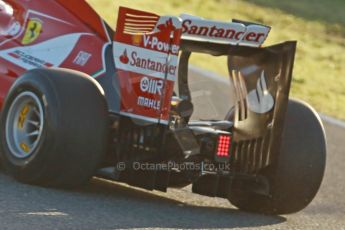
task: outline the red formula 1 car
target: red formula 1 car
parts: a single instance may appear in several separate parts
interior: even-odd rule
[[[287,42],[264,48],[262,44],[270,32],[270,27],[258,24],[235,20],[228,22],[213,21],[189,15],[182,15],[178,17],[163,16],[126,8],[120,8],[116,32],[108,26],[84,0],[50,0],[40,1],[14,0],[0,0],[0,59],[1,163],[8,173],[21,182],[51,186],[71,187],[82,184],[93,176],[109,179],[148,189],[165,191],[170,187],[181,187],[191,184],[194,193],[210,196],[227,198],[233,204],[243,210],[275,214],[291,213],[301,210],[309,204],[317,192],[323,177],[326,152],[324,130],[318,116],[310,106],[288,98],[295,52],[296,42]],[[191,54],[196,52],[216,56],[224,55],[228,57],[229,83],[222,84],[232,96],[215,98],[214,102],[229,111],[219,118],[195,119],[197,109],[195,97],[188,72],[188,61]],[[204,105],[200,108],[212,115],[213,108]],[[196,91],[203,92],[212,86],[204,85]],[[201,77],[193,82],[203,81]],[[211,95],[204,100],[212,100]]]

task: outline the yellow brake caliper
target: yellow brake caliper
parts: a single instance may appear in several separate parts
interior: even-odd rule
[[[19,116],[18,121],[18,127],[19,129],[23,129],[24,128],[24,124],[26,120],[28,112],[30,111],[30,107],[27,103],[22,109]],[[23,151],[27,153],[30,151],[30,147],[26,144],[22,142],[21,144],[20,142],[20,146]]]

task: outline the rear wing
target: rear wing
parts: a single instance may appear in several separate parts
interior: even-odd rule
[[[239,21],[225,22],[208,20],[198,17],[184,14],[179,17],[169,16],[161,16],[147,12],[132,9],[123,7],[120,7],[116,31],[113,38],[113,50],[114,62],[117,71],[115,78],[119,84],[118,93],[120,100],[120,106],[119,111],[112,111],[134,119],[151,123],[155,123],[168,124],[169,120],[170,101],[173,94],[174,84],[179,71],[184,68],[184,64],[189,62],[182,62],[182,66],[178,67],[179,54],[182,50],[181,60],[184,60],[185,51],[193,52],[198,49],[204,52],[211,53],[216,44],[223,45],[233,45],[257,47],[262,45],[269,33],[271,27],[251,23],[247,23]],[[210,48],[208,44],[212,44]]]
[[[262,45],[266,39],[271,29],[269,26],[262,25],[238,20],[234,20],[231,22],[226,22],[211,20],[207,20],[200,17],[192,16],[193,15],[181,14],[180,17],[182,21],[182,39],[197,42],[203,42],[225,44],[258,47]]]

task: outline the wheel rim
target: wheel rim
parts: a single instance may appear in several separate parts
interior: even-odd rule
[[[42,104],[38,97],[32,92],[25,91],[18,95],[12,103],[9,110],[6,120],[6,142],[12,155],[18,158],[22,159],[31,156],[37,147],[40,141],[43,128],[44,124],[44,112]]]

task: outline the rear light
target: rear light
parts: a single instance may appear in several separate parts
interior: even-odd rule
[[[217,157],[221,157],[228,158],[230,153],[231,141],[231,136],[227,135],[219,135],[218,138],[217,152],[216,153]]]

